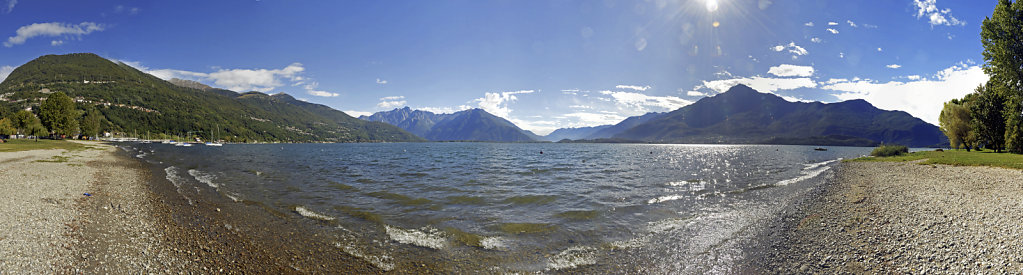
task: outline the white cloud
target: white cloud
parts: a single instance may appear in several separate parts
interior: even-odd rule
[[[834,22],[828,22],[827,25],[832,26],[836,26],[840,23]]]
[[[603,113],[581,112],[575,112],[562,115],[564,118],[568,118],[575,121],[568,123],[567,127],[583,127],[616,124],[627,118],[626,117],[613,113]]]
[[[389,82],[386,80],[382,80],[379,78],[377,78],[376,81],[377,84],[382,84],[380,85],[386,84]]]
[[[804,26],[811,27],[815,26],[814,25],[814,23],[812,22],[808,22],[804,24]]]
[[[51,46],[58,46],[63,44],[65,42],[62,40],[52,40],[51,42]]]
[[[840,32],[837,30],[832,28],[828,28],[825,30],[833,34],[837,34]]]
[[[13,11],[13,9],[17,3],[19,1],[15,0],[8,0],[7,3],[7,8],[6,12],[9,13]]]
[[[703,92],[695,91],[689,91],[685,94],[687,94],[687,96],[699,97],[703,97],[708,96],[708,94]]]
[[[776,94],[789,101],[808,101],[806,100],[777,94],[778,91],[785,90],[791,90],[803,88],[813,88],[818,87],[818,83],[808,77],[813,74],[814,68],[810,66],[802,66],[783,64],[782,65],[771,67],[768,73],[778,76],[783,76],[787,78],[764,77],[758,76],[727,79],[710,81],[703,81],[701,85],[697,85],[688,95],[696,95],[700,94],[707,95],[714,93],[722,93],[735,86],[741,84],[748,86],[760,92]],[[712,93],[700,91],[708,88]],[[793,78],[789,76],[800,76]]]
[[[508,103],[517,100],[516,95],[534,93],[534,90],[520,90],[520,91],[492,93],[489,92],[485,93],[484,97],[473,100],[478,103],[478,107],[496,116],[508,119],[512,109],[509,108]]]
[[[901,68],[903,66],[896,64],[890,64],[885,66],[886,68],[895,69]]]
[[[703,81],[703,85],[697,86],[696,89],[707,88],[719,93],[725,92],[730,88],[736,85],[741,84],[746,85],[760,92],[775,93],[781,90],[791,90],[801,88],[813,88],[817,87],[817,83],[809,78],[771,78],[756,76],[754,77],[738,78],[732,79],[709,81]]]
[[[580,109],[592,109],[592,107],[587,105],[571,105],[567,107],[569,108]]]
[[[174,78],[177,78],[193,80],[206,79],[209,75],[205,73],[194,72],[181,70],[169,69],[161,69],[149,70],[148,68],[142,67],[136,62],[123,62],[126,64],[131,66],[162,79],[167,80]]]
[[[418,107],[414,109],[421,110],[431,112],[437,114],[448,114],[470,109],[472,108],[472,106],[466,105],[462,105],[455,107]]]
[[[850,80],[843,78],[832,78],[826,81],[820,83],[822,84],[832,84],[842,82],[847,82]]]
[[[303,86],[307,93],[308,94],[315,96],[324,97],[336,97],[340,95],[337,93],[328,92],[326,91],[316,90],[318,86],[318,82],[313,82]]]
[[[569,95],[576,95],[583,94],[583,96],[587,96],[586,94],[590,92],[588,91],[582,91],[579,89],[563,89],[565,90],[561,90],[562,94]]]
[[[79,37],[97,31],[101,31],[105,30],[106,26],[90,22],[84,22],[77,25],[73,24],[54,22],[48,23],[36,23],[20,27],[16,31],[16,36],[9,37],[3,46],[8,47],[25,43],[28,39],[41,36],[58,37]]]
[[[630,89],[638,91],[646,91],[646,90],[651,88],[651,86],[647,85],[648,86],[628,85],[616,85],[615,88],[620,89]]]
[[[919,75],[910,75],[905,77],[908,78],[906,79],[917,81],[915,80],[920,80],[922,77]]]
[[[609,95],[613,100],[617,104],[633,108],[635,110],[645,113],[650,107],[661,109],[658,111],[668,111],[677,109],[692,103],[691,101],[672,96],[652,96],[640,93],[617,91],[601,91],[602,94]]]
[[[135,15],[139,12],[139,8],[135,7],[128,8],[122,5],[118,5],[114,7],[114,13],[118,13],[119,14],[127,11],[127,13],[131,15]]]
[[[637,51],[643,51],[646,47],[648,44],[647,40],[644,38],[639,38],[634,44],[635,47]]]
[[[538,135],[546,135],[550,133],[559,128],[563,127],[563,124],[558,121],[550,120],[523,120],[519,119],[509,118],[508,120],[517,126],[524,130],[530,131]]]
[[[849,27],[851,27],[855,28],[859,26],[852,21],[850,20],[845,21],[851,26]]]
[[[786,50],[788,50],[788,52],[793,54],[793,59],[795,59],[799,56],[803,56],[808,54],[808,51],[804,48],[795,44],[794,42],[791,42],[787,45],[778,45],[770,48],[774,51],[779,52]]]
[[[932,27],[937,25],[954,26],[962,26],[966,24],[966,22],[958,19],[948,14],[952,11],[949,9],[940,10],[936,4],[936,0],[914,0],[914,3],[917,9],[917,14],[916,16],[918,19],[927,16],[929,23]]]
[[[380,102],[377,105],[377,107],[382,108],[396,108],[400,107],[405,106],[407,102],[404,96],[389,96],[380,98]]]
[[[367,112],[351,110],[342,111],[349,115],[357,118],[361,116],[370,116],[374,114],[373,112]]]
[[[781,65],[770,67],[768,73],[778,76],[785,77],[790,77],[794,76],[807,77],[812,75],[815,69],[811,66],[803,66],[787,64],[781,64]]]
[[[0,82],[1,82],[6,79],[9,75],[15,68],[11,66],[4,66],[0,67]]]
[[[208,73],[171,69],[151,69],[138,62],[118,60],[112,60],[131,66],[144,72],[165,80],[176,78],[211,83],[214,87],[226,89],[238,92],[257,91],[266,93],[283,86],[301,86],[307,94],[322,97],[338,97],[339,93],[317,90],[318,83],[301,75],[305,70],[302,64],[297,62],[280,69],[221,69],[215,72]]]
[[[881,47],[878,47],[877,50],[878,52],[882,52],[883,51]]]
[[[817,37],[814,37],[809,40],[814,43],[819,43],[823,41],[821,39]]]
[[[121,62],[163,79],[180,78],[182,79],[212,81],[213,86],[239,92],[256,91],[265,93],[285,85],[284,81],[291,81],[293,85],[298,85],[300,81],[305,80],[300,75],[304,70],[302,63],[293,63],[281,69],[223,69],[210,73],[206,73],[172,69],[150,69],[137,62]],[[315,82],[310,85],[305,85],[306,91],[311,91],[316,88]],[[326,96],[333,93],[320,92],[312,95]]]
[[[840,100],[863,99],[882,109],[893,110],[902,110],[929,123],[937,125],[939,116],[943,103],[955,98],[960,98],[969,93],[978,85],[986,82],[988,78],[980,66],[967,66],[963,64],[958,64],[936,73],[933,81],[925,79],[907,82],[892,81],[883,83],[867,80],[861,80],[843,81],[823,86],[821,89],[839,91],[835,96]]]
[[[305,70],[301,63],[294,63],[284,68],[272,70],[264,69],[233,69],[229,70],[223,69],[209,74],[208,78],[213,80],[215,85],[231,90],[238,91],[247,91],[254,90],[264,92],[270,91],[277,87],[283,86],[281,79],[293,79]]]
[[[314,96],[325,97],[336,97],[340,95],[337,93],[333,93],[324,91],[314,90],[308,90],[307,93]]]

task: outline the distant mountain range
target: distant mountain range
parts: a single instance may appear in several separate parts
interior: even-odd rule
[[[948,140],[937,127],[901,111],[881,111],[862,99],[827,104],[818,102],[789,102],[776,95],[758,92],[744,85],[738,85],[716,96],[704,98],[692,104],[668,113],[650,113],[628,118],[614,125],[558,129],[544,137],[538,137],[506,120],[479,109],[468,110],[452,114],[436,114],[407,107],[360,117],[366,120],[384,122],[401,128],[432,141],[535,141],[679,143],[787,144],[820,145],[871,146],[881,143],[905,145],[915,147],[941,146]]]
[[[551,141],[560,141],[565,139],[576,140],[592,140],[612,138],[614,136],[633,127],[665,114],[665,113],[650,112],[646,114],[638,116],[630,117],[616,124],[610,125],[605,125],[589,127],[571,128],[564,128],[558,129],[546,136],[542,137],[542,140]]]
[[[7,115],[17,110],[39,105],[40,100],[55,92],[63,92],[76,99],[78,109],[95,109],[102,113],[104,130],[140,134],[151,133],[154,137],[160,134],[185,135],[189,133],[209,139],[217,131],[220,135],[212,138],[232,141],[331,142],[424,141],[418,137],[397,127],[383,123],[363,121],[323,105],[300,101],[286,94],[269,95],[257,92],[237,93],[232,91],[212,88],[193,81],[181,80],[165,81],[124,64],[114,62],[93,54],[43,55],[15,69],[0,85],[0,115]]]
[[[728,91],[667,113],[650,113],[626,119],[614,125],[559,129],[544,137],[540,137],[481,109],[472,109],[449,114],[436,114],[407,107],[356,118],[326,106],[298,100],[286,94],[269,95],[257,92],[240,93],[210,87],[197,82],[177,79],[165,81],[121,63],[115,63],[93,54],[44,55],[15,69],[0,85],[0,116],[7,116],[19,109],[36,106],[51,93],[61,91],[76,99],[79,110],[96,109],[103,115],[103,129],[110,131],[179,135],[191,132],[208,138],[216,127],[222,135],[213,138],[235,141],[334,142],[410,141],[479,141],[512,142],[583,140],[594,142],[705,143],[750,143],[872,146],[878,143],[900,144],[915,147],[942,145],[948,141],[938,128],[904,112],[879,110],[862,99],[828,104],[820,103],[789,102],[775,95],[758,92],[744,85],[735,86]]]
[[[493,115],[481,109],[471,109],[449,114],[437,114],[427,111],[413,110],[408,107],[375,113],[369,116],[361,116],[360,119],[387,123],[398,127],[431,141],[482,141],[505,142],[525,142],[536,141],[538,137],[531,132],[523,130],[507,120]]]
[[[737,85],[724,93],[702,99],[692,104],[637,125],[613,136],[616,139],[634,140],[659,143],[749,143],[872,146],[878,143],[907,145],[913,147],[923,147],[947,144],[947,139],[937,127],[905,112],[880,110],[863,100],[853,100],[828,104],[822,103],[789,102],[775,95],[758,92],[744,85]]]

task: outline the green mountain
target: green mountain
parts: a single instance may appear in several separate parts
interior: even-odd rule
[[[415,110],[406,107],[384,112],[378,112],[370,116],[362,116],[361,119],[388,123],[399,127],[432,141],[485,141],[508,142],[527,142],[534,141],[538,138],[533,133],[521,129],[509,121],[491,114],[481,109],[471,109],[449,114],[436,114],[427,111]]]
[[[114,132],[183,135],[190,133],[207,138],[213,133],[221,133],[216,138],[232,141],[334,142],[421,141],[419,137],[391,125],[363,121],[323,105],[299,101],[285,94],[270,95],[254,92],[240,94],[232,91],[199,86],[189,83],[188,87],[178,86],[121,63],[115,63],[94,54],[81,53],[77,54],[42,56],[15,69],[0,85],[0,116],[22,108],[36,106],[51,93],[59,91],[67,94],[76,100],[79,109],[98,109],[104,117],[104,130]]]
[[[695,103],[638,125],[614,136],[618,139],[636,140],[665,143],[750,143],[870,146],[879,143],[907,145],[913,147],[935,146],[947,143],[947,139],[937,127],[901,111],[890,111],[880,110],[863,100],[853,100],[829,104],[819,103],[789,102],[775,95],[758,92],[744,85],[737,85],[726,92],[712,97],[704,98]]]

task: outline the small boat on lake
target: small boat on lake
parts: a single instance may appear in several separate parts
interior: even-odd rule
[[[817,147],[813,149],[816,151],[827,151],[827,149],[822,147]]]

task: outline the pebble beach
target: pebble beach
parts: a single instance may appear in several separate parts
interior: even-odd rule
[[[0,153],[0,183],[5,187],[0,194],[0,273],[25,274],[114,274],[137,273],[177,274],[212,273],[230,274],[253,273],[348,273],[371,274],[381,272],[369,264],[344,253],[328,240],[303,236],[316,236],[318,232],[309,232],[291,224],[291,220],[266,213],[248,205],[223,205],[213,201],[195,201],[190,204],[178,199],[169,199],[172,187],[146,165],[113,146],[88,141],[83,150],[38,150]]]
[[[870,162],[849,162],[842,164],[832,185],[825,186],[819,195],[795,206],[778,220],[775,230],[769,230],[762,239],[771,241],[752,258],[750,271],[785,274],[831,273],[850,274],[878,273],[949,274],[979,273],[998,274],[1020,274],[1023,270],[1023,221],[1023,171],[988,167],[962,167],[942,165],[920,165],[916,163]]]

